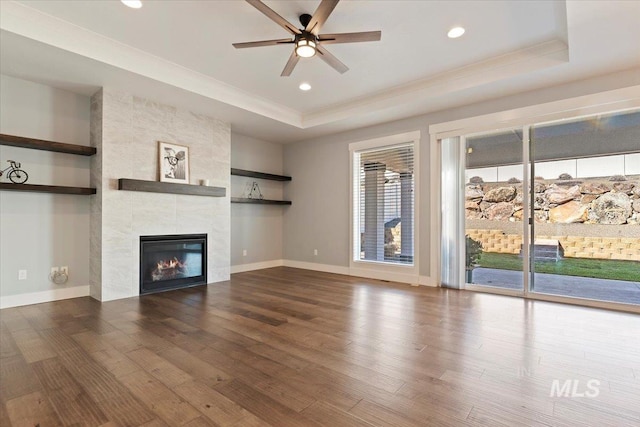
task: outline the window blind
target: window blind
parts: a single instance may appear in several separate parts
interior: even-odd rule
[[[372,261],[413,265],[414,249],[414,149],[412,143],[392,146],[379,149],[358,151],[354,152],[354,170],[358,171],[354,184],[354,225],[354,259],[361,261]]]

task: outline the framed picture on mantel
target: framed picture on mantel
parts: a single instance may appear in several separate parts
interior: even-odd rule
[[[159,162],[160,178],[160,182],[165,182],[189,184],[189,151],[188,147],[170,143],[158,141]]]

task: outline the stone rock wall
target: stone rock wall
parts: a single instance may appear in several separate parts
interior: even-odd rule
[[[572,179],[564,173],[566,179],[548,180],[536,179],[533,184],[534,196],[534,217],[536,222],[566,224],[575,223],[636,226],[640,224],[640,176],[626,177],[595,178],[579,180]],[[472,178],[465,188],[465,215],[467,219],[484,219],[492,221],[523,221],[523,186],[513,182],[484,183]]]

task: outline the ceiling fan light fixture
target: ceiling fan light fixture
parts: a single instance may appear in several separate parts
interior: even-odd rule
[[[303,34],[297,38],[295,51],[298,56],[305,58],[311,57],[316,54],[316,49],[317,43],[314,36],[307,34]]]

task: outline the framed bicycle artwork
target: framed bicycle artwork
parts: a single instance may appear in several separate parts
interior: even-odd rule
[[[27,172],[21,169],[21,163],[17,162],[13,160],[6,160],[10,165],[6,168],[0,171],[0,178],[8,169],[7,177],[12,183],[16,184],[20,184],[24,183],[28,180],[28,176]]]
[[[189,151],[188,147],[166,142],[158,141],[160,182],[165,182],[189,184]]]

